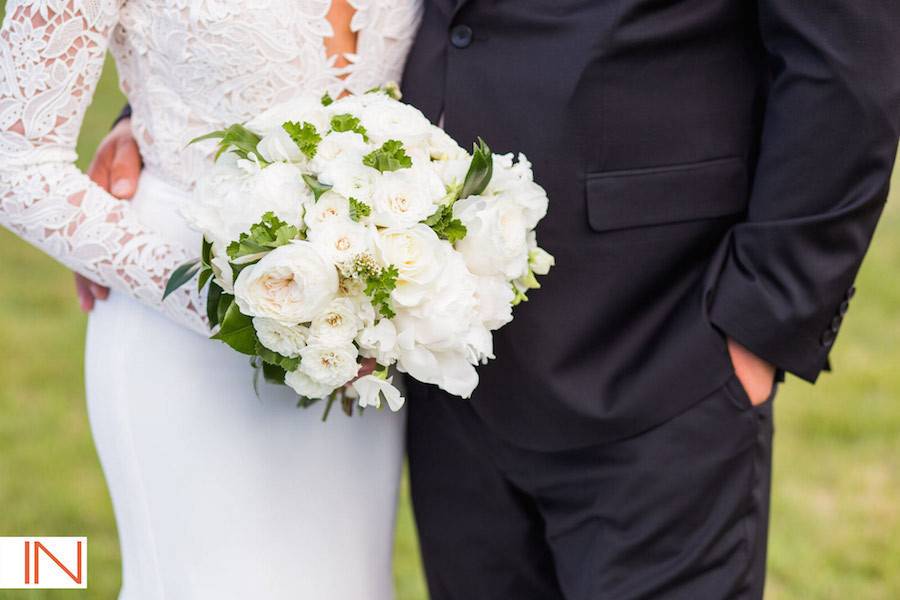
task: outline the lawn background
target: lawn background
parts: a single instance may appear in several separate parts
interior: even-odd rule
[[[815,388],[791,379],[777,399],[775,474],[767,599],[774,600],[895,600],[900,594],[900,351],[900,206],[891,201],[858,281],[858,292],[832,357],[835,375],[825,375]],[[0,521],[0,535],[87,535],[90,539],[90,591],[0,591],[0,598],[16,600],[75,599],[112,600],[120,583],[117,537],[110,504],[91,438],[85,412],[82,365],[85,318],[78,310],[69,272],[5,231],[0,229]],[[395,554],[397,600],[426,600],[405,484]],[[79,145],[79,165],[84,168],[123,102],[109,64],[87,117]]]

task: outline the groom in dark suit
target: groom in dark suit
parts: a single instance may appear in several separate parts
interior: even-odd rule
[[[459,141],[483,136],[496,152],[523,151],[534,163],[536,180],[550,192],[550,210],[539,231],[540,243],[558,259],[554,271],[494,339],[497,360],[480,370],[481,384],[469,403],[413,382],[409,406],[409,451],[412,491],[428,582],[433,600],[761,599],[765,571],[774,382],[784,370],[813,382],[824,368],[854,291],[853,283],[887,196],[900,123],[900,4],[892,0],[430,0],[403,79],[404,97]]]
[[[407,64],[403,85],[406,98],[460,141],[482,136],[499,152],[522,150],[533,162],[537,180],[550,192],[551,208],[539,231],[541,245],[557,256],[557,267],[495,339],[497,360],[480,370],[481,383],[470,403],[413,381],[409,395],[409,447],[412,493],[432,600],[760,599],[764,583],[775,381],[786,371],[813,382],[824,369],[854,292],[853,282],[886,199],[900,128],[900,5],[894,0],[426,0],[424,20]],[[126,134],[103,149],[93,173],[100,184],[120,180],[119,196],[131,192],[139,162]]]

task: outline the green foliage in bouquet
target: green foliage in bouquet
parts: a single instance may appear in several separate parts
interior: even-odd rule
[[[322,184],[314,175],[305,174],[301,175],[304,181],[312,192],[316,203],[323,194],[332,189],[332,185]]]
[[[363,157],[363,164],[377,170],[382,173],[396,171],[405,168],[412,168],[412,160],[406,153],[402,142],[397,140],[387,140],[379,149],[375,150]]]
[[[331,118],[331,131],[336,132],[351,132],[356,133],[362,136],[364,141],[369,142],[366,128],[361,125],[360,119],[350,114],[340,114]]]
[[[270,212],[263,215],[261,222],[253,225],[248,233],[240,234],[239,241],[230,243],[227,249],[227,255],[233,261],[250,256],[260,255],[287,244],[294,240],[302,238],[299,229],[279,219],[274,213]]]
[[[350,211],[349,216],[355,222],[359,222],[361,218],[369,216],[371,213],[371,206],[352,197],[349,198]]]
[[[433,229],[439,238],[446,240],[452,244],[463,239],[467,233],[467,229],[461,220],[454,218],[452,204],[445,204],[436,210],[436,212],[426,219],[424,223]]]
[[[322,139],[313,124],[306,122],[300,123],[289,121],[283,124],[282,127],[303,154],[309,159],[314,158],[317,152],[318,146]]]
[[[484,140],[479,137],[473,149],[473,158],[466,176],[463,185],[459,198],[464,199],[473,195],[479,195],[484,192],[491,180],[493,173],[493,156],[491,150]]]
[[[241,124],[234,124],[226,129],[217,131],[192,139],[188,145],[210,139],[220,139],[215,156],[217,158],[227,151],[232,151],[241,158],[247,159],[253,154],[262,164],[268,163],[257,150],[257,146],[261,138]]]

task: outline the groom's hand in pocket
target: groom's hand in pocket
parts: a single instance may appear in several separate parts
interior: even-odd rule
[[[88,174],[91,180],[112,195],[122,200],[131,200],[136,190],[142,164],[140,153],[132,134],[130,119],[123,119],[114,127],[101,143],[89,167]],[[92,310],[96,300],[105,300],[110,292],[107,288],[75,273],[76,291],[82,311],[88,312]]]
[[[729,337],[727,343],[729,353],[738,379],[743,386],[753,405],[758,406],[764,403],[772,393],[775,377],[775,366],[755,355],[745,347]]]

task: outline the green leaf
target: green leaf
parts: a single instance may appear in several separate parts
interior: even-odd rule
[[[211,268],[203,266],[199,272],[198,283],[198,292],[202,292],[204,287],[213,275],[213,272]]]
[[[300,361],[300,357],[291,358],[284,356],[265,347],[261,342],[257,342],[256,352],[265,363],[278,366],[287,371],[294,371],[299,367]]]
[[[199,259],[195,259],[183,264],[173,271],[167,283],[162,299],[164,300],[175,291],[190,281],[201,268]]]
[[[316,154],[318,145],[321,141],[321,137],[318,133],[314,125],[308,122],[300,123],[290,121],[283,123],[282,127],[288,134],[300,150],[308,159],[312,159]]]
[[[332,186],[320,183],[316,177],[308,174],[303,174],[302,176],[304,181],[313,193],[316,203],[324,193],[332,189]]]
[[[204,266],[211,267],[212,251],[212,242],[208,241],[204,236],[202,244],[201,261]]]
[[[473,154],[473,158],[463,184],[462,190],[459,196],[460,199],[464,199],[470,196],[481,194],[486,188],[490,182],[493,172],[493,159],[491,151],[487,144],[479,136],[478,143],[474,145]]]
[[[400,100],[402,97],[399,87],[396,82],[389,82],[384,85],[371,88],[364,93],[368,94],[375,93],[382,93],[396,100]]]
[[[380,273],[372,273],[364,274],[366,286],[365,291],[366,295],[370,298],[374,308],[385,318],[393,318],[396,314],[391,305],[391,293],[396,287],[396,282],[399,272],[396,266],[392,265],[386,268],[381,269]]]
[[[189,142],[189,145],[198,142],[209,139],[219,139],[218,149],[215,156],[217,158],[227,151],[232,150],[240,157],[246,159],[251,155],[255,155],[260,162],[267,164],[262,155],[258,153],[257,146],[261,138],[256,134],[245,127],[241,124],[234,124],[224,130],[217,131],[195,138]]]
[[[412,160],[406,153],[402,142],[397,140],[388,140],[378,149],[370,153],[363,157],[363,164],[378,170],[382,173],[396,171],[400,169],[412,167]]]
[[[285,380],[286,372],[283,368],[269,363],[263,362],[262,366],[262,370],[265,380],[269,383],[279,385],[283,385]]]
[[[467,228],[460,220],[453,217],[452,205],[449,204],[439,207],[436,212],[422,222],[434,230],[438,237],[446,240],[453,244],[463,239],[467,233]]]
[[[327,92],[322,96],[321,100],[321,104],[326,107],[332,104],[334,101],[328,92]]]
[[[371,207],[366,203],[359,201],[352,197],[349,198],[350,210],[350,218],[357,223],[361,218],[371,215]]]
[[[340,114],[332,117],[331,122],[331,130],[335,132],[352,132],[361,135],[365,141],[369,141],[366,128],[362,126],[360,120],[356,117],[350,114]]]
[[[260,222],[251,226],[250,232],[241,234],[239,240],[230,244],[226,250],[229,258],[233,261],[245,256],[268,252],[275,248],[285,245],[300,237],[299,229],[281,220],[272,212],[266,212]]]
[[[251,356],[256,354],[257,336],[252,324],[252,319],[240,312],[237,304],[232,302],[226,311],[219,331],[211,338],[222,341],[237,351]]]
[[[211,281],[207,295],[206,312],[210,327],[215,327],[219,324],[218,309],[221,297],[224,291],[219,285]]]
[[[228,310],[234,302],[234,295],[222,293],[216,309],[217,313],[216,320],[217,324],[221,324]]]

